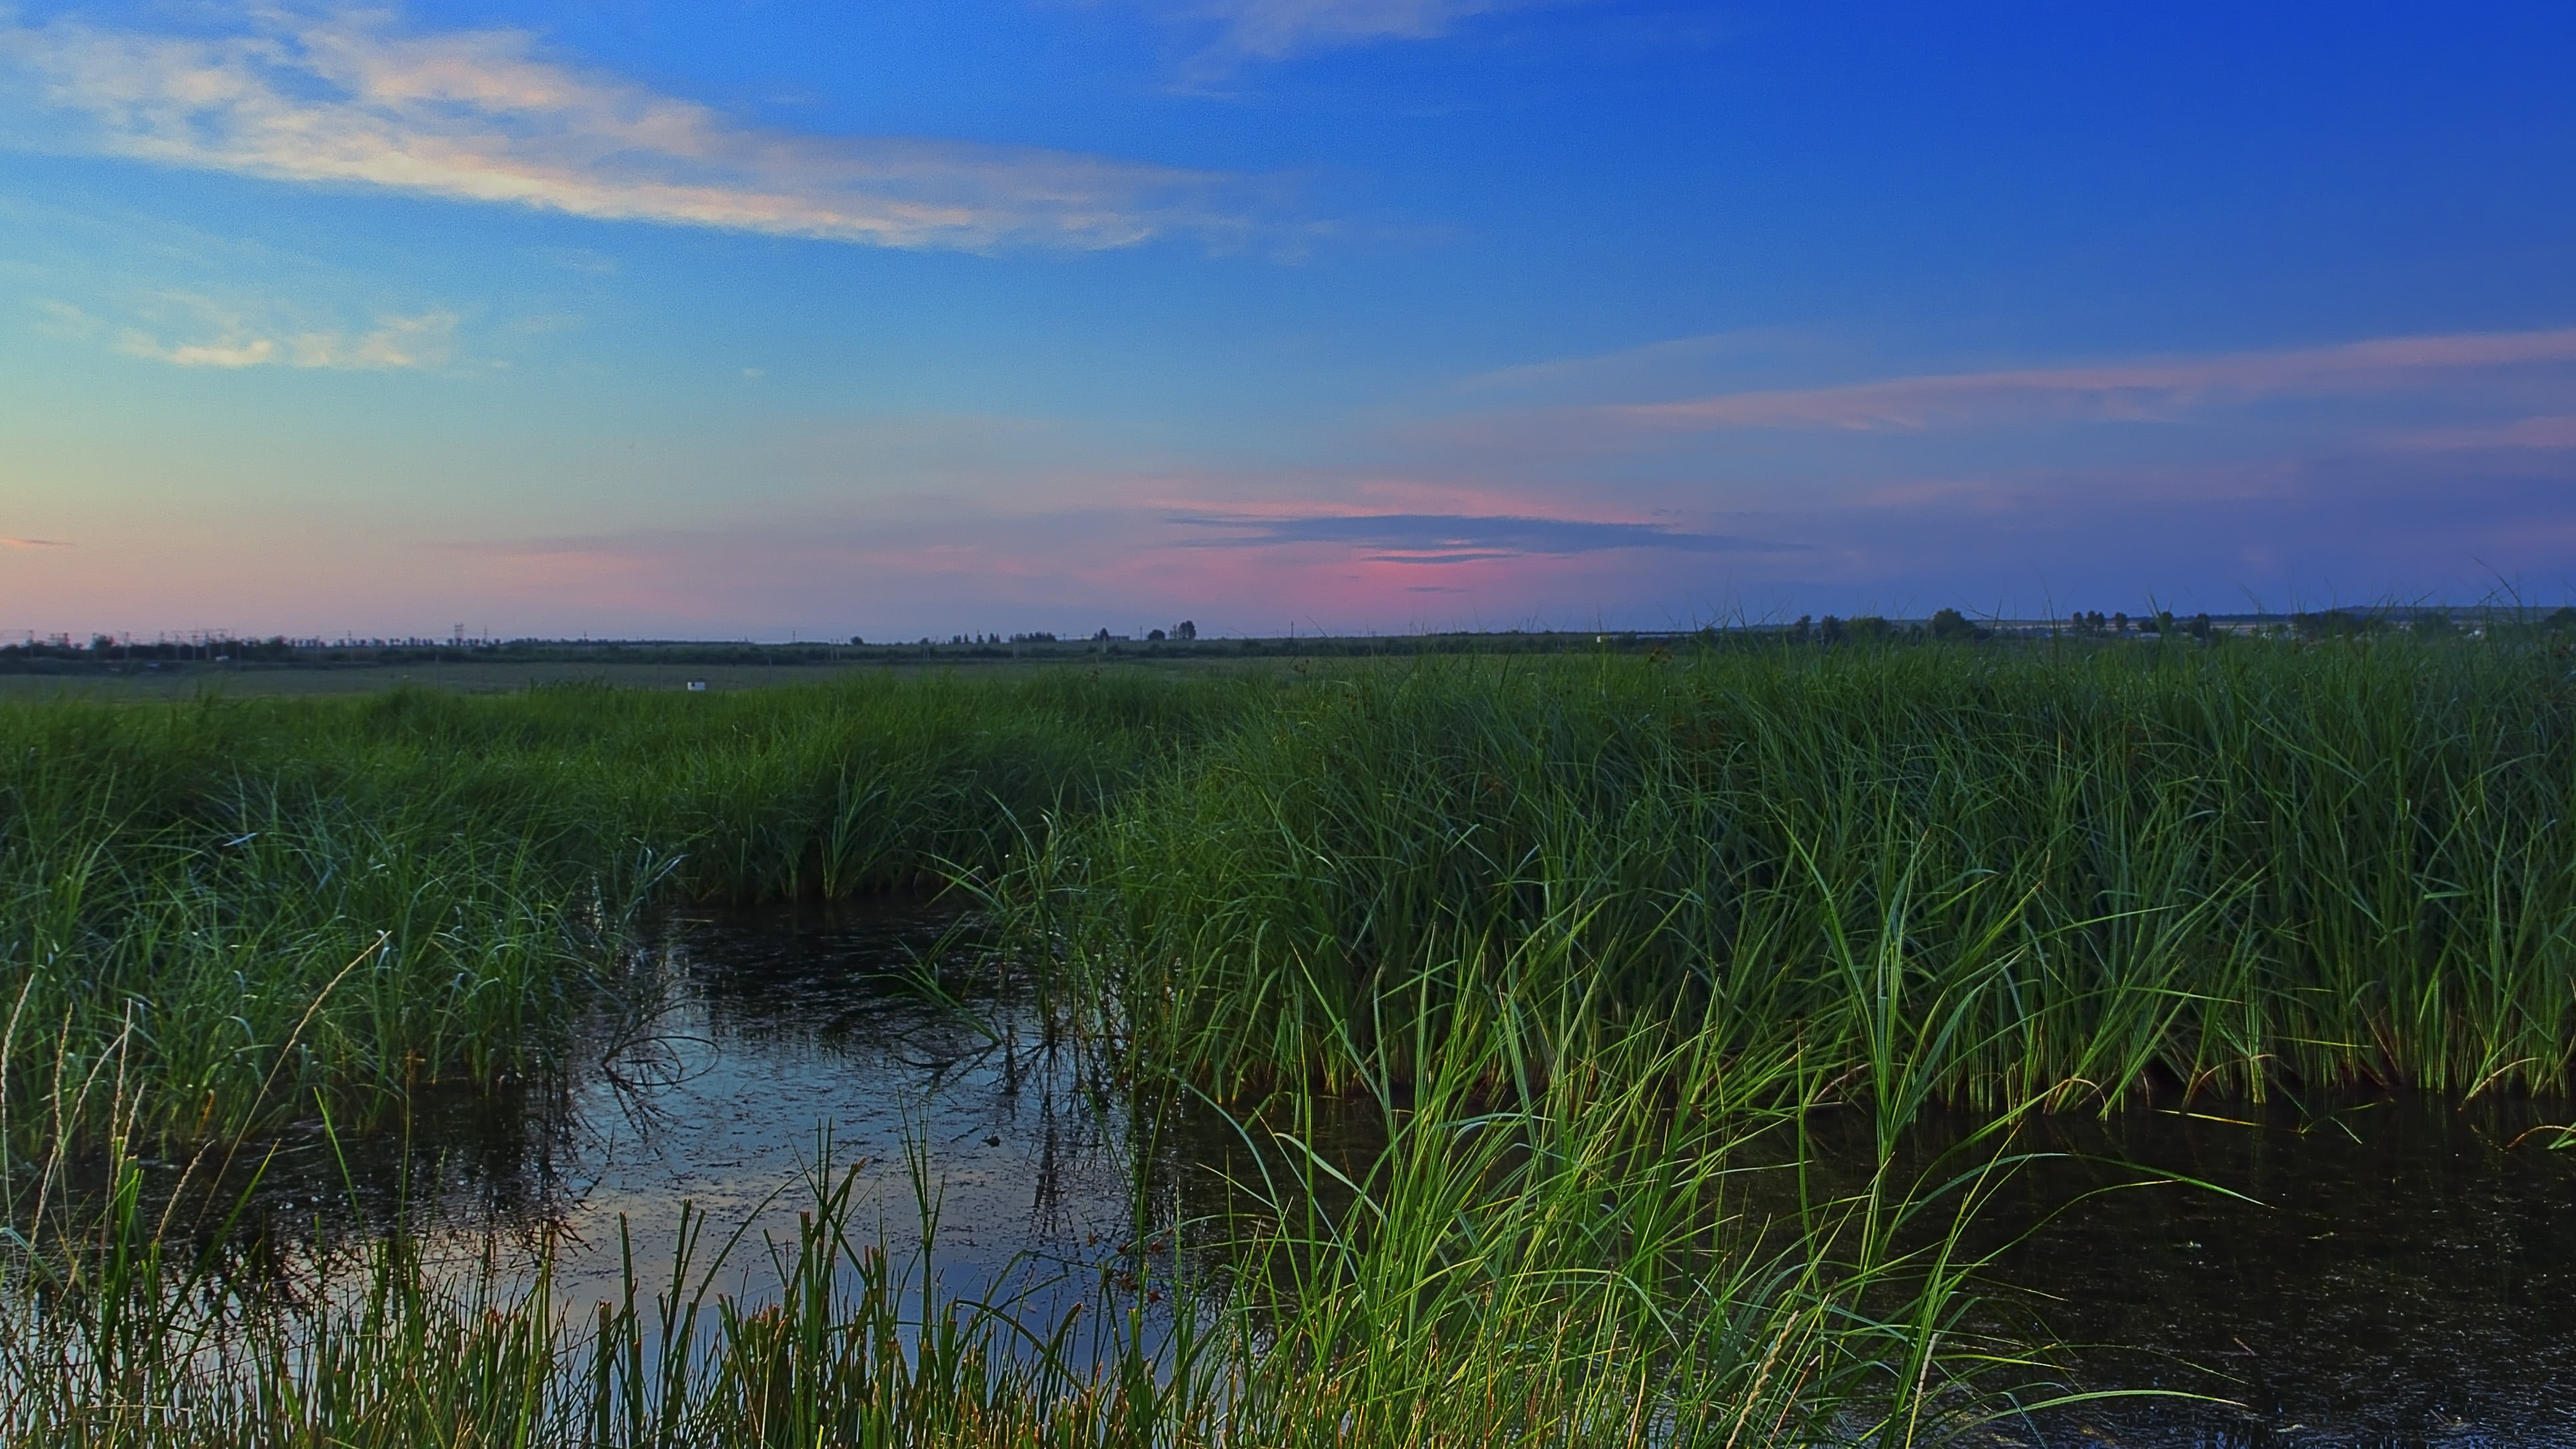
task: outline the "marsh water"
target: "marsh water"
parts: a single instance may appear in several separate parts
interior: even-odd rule
[[[261,1198],[268,1211],[402,1219],[463,1255],[498,1240],[556,1254],[559,1300],[609,1294],[632,1253],[640,1277],[665,1275],[683,1201],[755,1246],[725,1270],[756,1286],[761,1234],[788,1226],[819,1163],[856,1171],[861,1214],[898,1253],[920,1247],[935,1208],[926,1263],[954,1289],[1011,1299],[1039,1317],[1058,1312],[1105,1272],[1138,1271],[1138,1245],[1186,1254],[1189,1222],[1214,1216],[1248,1170],[1243,1137],[1211,1111],[1138,1112],[1032,1029],[1006,982],[947,979],[926,991],[921,966],[949,923],[913,907],[735,916],[685,922],[660,951],[647,1002],[583,1048],[591,1060],[557,1101],[423,1103],[404,1138],[344,1150],[316,1136],[280,1155]],[[2012,1431],[2028,1443],[2198,1446],[2576,1444],[2576,1233],[2576,1150],[2553,1150],[2548,1104],[2352,1096],[2248,1105],[2149,1104],[2115,1117],[2046,1119],[2015,1144],[2040,1156],[2012,1178],[1984,1221],[2009,1238],[1994,1275],[1995,1311],[2042,1324],[2066,1344],[2077,1387],[2166,1389],[2196,1396],[2119,1399],[2055,1410]],[[1928,1162],[1971,1124],[1934,1118],[1909,1147]],[[1345,1150],[1365,1151],[1368,1114],[1354,1113]]]
[[[2112,1400],[2048,1414],[2035,1438],[2053,1444],[2259,1446],[2576,1445],[2576,1152],[2550,1150],[2565,1109],[2397,1096],[2152,1107],[2114,1117],[2042,1120],[2015,1146],[2052,1155],[2012,1178],[1992,1207],[1992,1230],[2030,1234],[2000,1256],[1994,1277],[2067,1344],[2080,1388],[2164,1389],[2201,1397]],[[1963,1124],[1930,1121],[1917,1130],[1926,1148],[1961,1134]]]
[[[1087,1075],[1077,1053],[1031,1029],[1032,1014],[1009,983],[927,973],[957,923],[951,916],[901,904],[675,920],[626,981],[621,1005],[576,1035],[574,1068],[553,1095],[418,1097],[402,1130],[342,1143],[313,1123],[278,1146],[251,1201],[268,1238],[292,1239],[314,1220],[345,1238],[401,1225],[426,1255],[463,1272],[497,1266],[505,1278],[548,1260],[557,1302],[615,1299],[629,1273],[650,1294],[683,1267],[690,1282],[712,1272],[717,1290],[758,1297],[775,1278],[768,1245],[794,1241],[796,1219],[828,1184],[854,1180],[852,1234],[881,1242],[906,1271],[934,1273],[947,1292],[1008,1301],[1029,1321],[1059,1318],[1109,1271],[1131,1274],[1177,1268],[1175,1225],[1216,1210],[1222,1175],[1178,1166],[1222,1162],[1241,1139],[1208,1112],[1141,1115],[1109,1085]],[[673,1262],[685,1211],[702,1227],[687,1264]]]

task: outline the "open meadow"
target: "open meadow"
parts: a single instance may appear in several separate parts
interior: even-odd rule
[[[2007,1332],[1981,1308],[1987,1213],[2047,1119],[2168,1103],[2211,1112],[2357,1090],[2551,1101],[2567,1094],[2576,1021],[2576,686],[2563,640],[2497,631],[2484,638],[1684,645],[1650,654],[848,673],[686,694],[656,677],[328,693],[0,699],[0,1184],[9,1212],[0,1420],[14,1440],[75,1444],[1445,1443],[1672,1444],[2023,1442],[2052,1403],[2081,1395],[2042,1334]],[[548,1277],[433,1273],[399,1231],[341,1243],[331,1282],[252,1282],[229,1214],[267,1146],[298,1130],[355,1145],[403,1132],[425,1094],[545,1096],[582,1077],[672,910],[889,894],[935,899],[973,925],[924,980],[1008,979],[1031,1040],[1140,1123],[1180,1105],[1240,1130],[1245,1194],[1185,1227],[1215,1251],[1190,1272],[1103,1274],[1091,1300],[1040,1322],[947,1290],[878,1247],[831,1172],[817,1168],[799,1232],[761,1253],[759,1293],[675,1272],[595,1302],[558,1298]],[[1358,1157],[1321,1150],[1318,1123],[1356,1111],[1374,1124]],[[1912,1130],[1937,1115],[1952,1137],[1928,1159]]]

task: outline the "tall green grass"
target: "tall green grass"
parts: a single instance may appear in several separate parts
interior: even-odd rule
[[[1382,1047],[1408,1070],[1449,1046],[1462,1005],[1458,963],[1509,956],[1542,973],[1514,989],[1543,999],[1577,984],[1596,1008],[1543,1048],[1560,1071],[1639,1020],[1670,1021],[1731,1051],[1797,1050],[1855,1066],[1929,1033],[1948,1044],[1931,1095],[1991,1104],[2115,1099],[2151,1079],[2258,1094],[2282,1080],[2563,1091],[2576,1038],[2576,687],[2559,652],[2539,644],[2416,642],[2399,637],[2321,647],[1897,648],[1718,653],[1668,662],[1459,662],[1353,674],[1263,696],[1235,727],[1051,841],[1015,875],[1007,896],[1030,941],[1059,960],[1109,1036],[1134,1039],[1225,1092],[1309,1079],[1339,1086],[1346,1038]]]
[[[2576,749],[2569,661],[2543,642],[2379,637],[2319,645],[1782,648],[1588,660],[1436,661],[1186,680],[1068,671],[998,683],[880,682],[725,697],[600,692],[0,709],[0,1087],[13,1243],[0,1344],[0,1431],[76,1444],[1494,1443],[1927,1443],[2049,1396],[2045,1368],[1974,1331],[1971,1233],[2025,1111],[2113,1100],[2149,1081],[2259,1094],[2287,1082],[2398,1081],[2455,1091],[2565,1089],[2576,1010]],[[139,1156],[154,1142],[243,1144],[290,1115],[353,1131],[431,1081],[493,1084],[553,1069],[573,1019],[619,989],[619,959],[656,901],[850,893],[928,879],[968,887],[1042,969],[1048,1004],[1137,1100],[1200,1091],[1237,1114],[1248,1149],[1230,1213],[1197,1229],[1221,1273],[1107,1272],[1072,1337],[905,1275],[850,1231],[846,1182],[824,1175],[762,1298],[725,1298],[711,1269],[595,1306],[555,1302],[549,1281],[440,1277],[399,1234],[366,1241],[297,1294],[242,1294],[171,1220]],[[1985,1104],[1995,1127],[1928,1179],[1899,1176],[1906,1122],[1936,1100]],[[1381,1116],[1384,1150],[1347,1162],[1316,1146],[1323,1090]],[[1829,1109],[1861,1122],[1854,1161],[1820,1172],[1805,1133]]]
[[[1955,1046],[1936,1093],[1974,1101],[2113,1098],[2152,1077],[2257,1094],[2282,1079],[2559,1090],[2571,1060],[2576,685],[2546,642],[2383,637],[2325,645],[1793,648],[1589,660],[1443,661],[1186,679],[1063,669],[1004,682],[874,681],[721,696],[558,688],[490,699],[407,691],[370,699],[0,707],[0,1102],[14,1131],[68,1101],[113,1053],[151,1100],[142,1129],[185,1138],[327,1109],[355,1124],[423,1081],[499,1083],[545,1071],[654,900],[834,895],[956,877],[986,882],[1096,1028],[1227,1092],[1340,1072],[1342,1039],[1374,1044],[1387,1013],[1453,1011],[1443,974],[1477,955],[1534,961],[1585,984],[1598,1015],[1544,1053],[1570,1059],[1634,1019],[1676,1020],[1743,1051],[1787,1040],[1854,1059],[1934,1020]]]
[[[400,1233],[317,1254],[289,1289],[244,1295],[149,1216],[137,1163],[113,1164],[118,1188],[95,1214],[61,1217],[0,1294],[0,1428],[13,1441],[67,1445],[558,1446],[1556,1444],[1560,1445],[1930,1444],[2047,1401],[2047,1375],[2026,1357],[1971,1331],[1960,1234],[1992,1169],[1911,1183],[1862,1167],[1858,1190],[1816,1191],[1797,1170],[1799,1063],[1729,1061],[1649,1031],[1611,1045],[1595,1078],[1560,1074],[1508,1108],[1488,1102],[1484,1082],[1510,1066],[1523,1025],[1478,1036],[1497,1057],[1454,1057],[1395,1093],[1367,1060],[1388,1147],[1346,1173],[1309,1146],[1296,1102],[1266,1131],[1246,1123],[1248,1210],[1197,1225],[1139,1218],[1140,1256],[1110,1260],[1072,1316],[1028,1321],[1019,1303],[979,1301],[889,1257],[853,1231],[852,1176],[818,1162],[794,1233],[755,1244],[684,1213],[670,1275],[589,1304],[559,1302],[547,1272],[515,1278],[496,1265],[442,1274]],[[937,1188],[914,1157],[926,1242],[936,1240]]]
[[[353,1124],[388,1109],[408,1086],[433,1082],[498,1083],[544,1071],[655,899],[840,895],[996,868],[1064,811],[1083,812],[1228,714],[1239,685],[1065,673],[998,685],[875,681],[734,695],[643,694],[581,687],[475,699],[415,690],[350,700],[201,700],[179,705],[0,705],[0,1140],[41,1111],[97,1109],[113,1095],[80,1088],[113,1059],[149,1100],[139,1131],[202,1138],[329,1108]]]

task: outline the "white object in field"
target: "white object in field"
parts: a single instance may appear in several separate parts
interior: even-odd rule
[[[686,682],[686,690],[693,692],[703,692],[708,688],[705,680],[693,679]]]

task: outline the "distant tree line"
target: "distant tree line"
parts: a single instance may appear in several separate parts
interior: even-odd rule
[[[0,643],[0,670],[192,666],[207,664],[317,667],[486,662],[773,666],[1098,657],[1139,651],[1163,657],[1357,657],[1438,654],[1541,654],[1583,651],[1646,652],[1682,647],[1733,648],[2070,637],[2217,640],[2237,633],[2315,642],[2393,634],[2461,636],[2576,636],[2576,607],[2537,609],[2401,607],[2335,609],[2220,621],[2207,614],[2080,611],[2053,623],[1984,624],[1947,607],[1922,620],[1801,615],[1789,623],[1658,631],[1502,631],[1207,639],[1190,619],[1132,641],[1100,629],[1088,638],[1063,639],[1053,632],[967,633],[915,641],[762,643],[654,640],[322,640],[211,635],[183,640],[130,640],[102,634],[83,640],[64,635]]]

